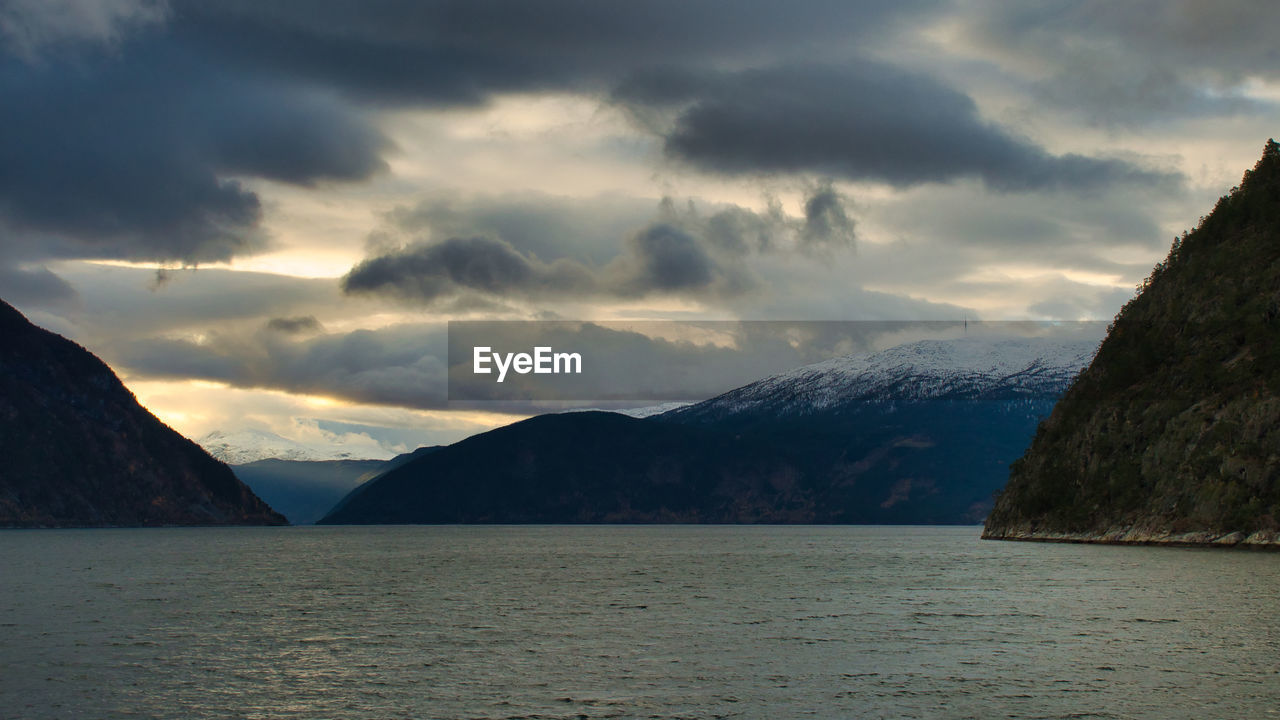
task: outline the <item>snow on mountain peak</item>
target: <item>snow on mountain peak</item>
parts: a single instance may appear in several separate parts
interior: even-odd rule
[[[1044,392],[1060,392],[1092,360],[1100,340],[1096,338],[1037,338],[979,335],[947,340],[920,340],[873,353],[849,355],[809,365],[766,378],[682,410],[676,410],[671,415],[694,414],[731,415],[747,411],[767,411],[782,415],[807,414],[853,403],[899,403],[945,396],[971,396],[982,393],[1005,392],[1017,395]]]
[[[367,447],[351,448],[341,443],[305,444],[265,430],[247,428],[230,432],[215,430],[198,439],[197,443],[217,459],[232,465],[244,464],[265,459],[277,459],[295,461],[343,460],[350,459],[386,459],[386,457],[368,457],[372,455],[389,455],[384,451],[371,452]]]

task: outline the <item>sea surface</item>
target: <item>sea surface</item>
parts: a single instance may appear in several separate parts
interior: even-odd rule
[[[1237,551],[1015,543],[979,540],[976,527],[564,526],[383,527],[0,531],[0,717],[7,718],[999,718],[1280,718],[1280,554]]]

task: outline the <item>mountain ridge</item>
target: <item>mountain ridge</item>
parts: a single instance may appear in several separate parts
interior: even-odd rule
[[[105,363],[78,344],[32,324],[16,309],[0,300],[0,428],[0,527],[94,527],[113,526],[287,524],[286,520],[258,498],[229,468],[145,410]]]
[[[1087,364],[1097,347],[1097,339],[1088,337],[1073,340],[988,336],[984,335],[943,340],[929,339],[902,344],[874,353],[860,353],[830,359],[764,378],[710,399],[664,413],[663,417],[674,420],[732,416],[750,410],[784,416],[815,415],[850,404],[891,404],[951,396],[958,399],[980,395],[1028,395],[1065,386]]]

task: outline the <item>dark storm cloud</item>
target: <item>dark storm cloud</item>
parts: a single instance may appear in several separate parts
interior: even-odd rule
[[[1123,161],[1070,154],[1056,155],[981,118],[973,99],[928,77],[864,59],[836,66],[791,65],[727,73],[690,74],[678,71],[654,72],[635,78],[615,91],[615,99],[643,115],[647,109],[666,106],[675,114],[674,121],[661,129],[667,155],[707,170],[730,174],[811,173],[904,186],[974,177],[998,191],[1091,190],[1120,182],[1175,183],[1178,177],[1143,169]]]
[[[236,178],[262,178],[304,185],[326,180],[360,180],[381,169],[385,140],[357,107],[371,100],[377,105],[442,106],[480,104],[497,92],[545,90],[606,91],[635,70],[660,62],[731,64],[789,55],[801,43],[852,38],[887,29],[933,4],[928,2],[886,4],[817,0],[799,6],[719,0],[600,4],[561,0],[546,2],[258,2],[118,2],[77,7],[71,13],[34,3],[6,6],[0,14],[0,94],[6,99],[0,118],[0,219],[22,239],[19,251],[27,257],[110,257],[198,262],[224,259],[260,248],[261,201]]]
[[[607,94],[640,116],[672,116],[661,129],[668,154],[706,170],[728,173],[794,173],[907,185],[975,176],[997,190],[1093,188],[1124,180],[1157,181],[1169,179],[1118,160],[1054,154],[981,120],[971,99],[927,77],[849,56],[851,47],[871,46],[913,25],[939,6],[936,2],[883,3],[819,0],[803,3],[664,0],[640,3],[385,0],[373,3],[228,1],[114,2],[69,14],[35,3],[8,6],[0,15],[0,224],[12,229],[5,242],[29,261],[49,257],[110,257],[191,262],[222,260],[261,248],[262,202],[242,180],[260,178],[306,186],[322,181],[361,181],[383,168],[387,141],[369,119],[379,108],[476,105],[504,92],[560,91]],[[509,238],[515,250],[553,262],[557,257]],[[1036,23],[1038,16],[1028,9],[1010,28]],[[698,72],[658,72],[662,67],[701,68]],[[1242,69],[1253,54],[1231,61]],[[827,65],[799,65],[823,57]]]
[[[605,90],[633,70],[657,64],[756,63],[805,51],[818,42],[846,42],[881,33],[938,4],[932,0],[889,3],[824,0],[790,3],[731,0],[650,0],[638,3],[594,3],[575,0],[544,0],[534,3],[517,0],[387,0],[359,3],[331,0],[295,3],[236,0],[213,3],[195,1],[174,3],[171,24],[178,38],[226,61],[341,88],[350,95],[383,103],[453,105],[478,103],[497,91]]]
[[[1167,183],[1175,178],[1114,159],[1055,154],[981,118],[971,98],[929,77],[853,56],[940,16],[936,2],[884,3],[815,0],[804,3],[657,0],[643,3],[382,0],[373,3],[228,1],[114,2],[79,6],[78,14],[30,3],[0,7],[0,227],[13,255],[31,261],[51,257],[109,257],[195,262],[227,259],[262,247],[262,201],[245,181],[260,178],[300,185],[366,179],[383,168],[387,141],[372,123],[372,114],[384,108],[479,105],[500,93],[558,91],[601,94],[623,104],[663,137],[670,156],[712,172],[754,175],[784,173],[909,185],[976,177],[995,190],[1093,189],[1124,181]],[[1276,65],[1260,23],[1235,22],[1231,7],[1218,15],[1194,3],[1088,13],[1070,8],[1012,8],[1007,20],[977,11],[971,32],[1014,53],[1015,35],[1038,36],[1060,77],[1071,76],[1084,37],[1095,33],[1124,60],[1111,75],[1122,77],[1139,51],[1198,69],[1228,85],[1255,67],[1272,74]],[[489,227],[443,233],[432,240],[497,235],[533,266],[559,260],[548,242],[521,242],[495,217]],[[730,229],[694,235],[717,253],[745,237],[728,214],[714,221]],[[834,210],[816,215],[807,239],[851,237]],[[585,241],[568,257],[596,268],[609,260]],[[1036,29],[1062,24],[1064,40]],[[771,238],[766,232],[745,244],[752,249]],[[1122,47],[1130,34],[1138,51]]]
[[[258,196],[228,176],[256,177],[303,185],[325,180],[359,180],[384,167],[379,155],[386,141],[361,115],[322,91],[231,73],[173,45],[155,32],[124,42],[114,52],[89,48],[65,56],[28,59],[0,52],[0,95],[6,99],[0,117],[0,217],[13,231],[5,234],[13,254],[32,256],[108,257],[193,262],[220,260],[255,249],[263,241],[256,229],[263,211]]]

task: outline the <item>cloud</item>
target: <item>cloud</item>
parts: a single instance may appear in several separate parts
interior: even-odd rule
[[[822,247],[853,247],[856,238],[855,222],[847,212],[845,198],[828,183],[819,187],[806,199],[804,207],[804,225],[800,235],[801,240],[807,248]]]
[[[1251,0],[1167,2],[1148,0],[1121,3],[1075,2],[1022,3],[1001,0],[974,2],[957,19],[962,35],[980,49],[991,54],[1012,73],[1026,77],[1039,100],[1102,124],[1142,125],[1209,116],[1274,114],[1275,102],[1250,97],[1245,87],[1250,78],[1280,79],[1280,56],[1276,55],[1274,34],[1266,22],[1259,22],[1261,8]]]
[[[305,186],[324,181],[362,181],[386,167],[379,155],[388,143],[366,117],[324,90],[283,84],[213,64],[152,32],[120,41],[119,52],[106,53],[87,50],[32,61],[0,55],[0,94],[7,98],[0,122],[0,220],[10,228],[4,235],[11,252],[29,257],[82,257],[144,259],[190,263],[223,260],[260,249],[265,239],[257,229],[263,215],[261,199],[238,178],[261,178]]]
[[[569,197],[532,192],[506,195],[464,195],[460,193],[441,192],[430,195],[411,205],[398,207],[386,215],[386,231],[430,241],[477,236],[502,239],[518,252],[548,261],[564,258],[591,264],[604,264],[619,254],[618,240],[654,219],[653,199],[612,195]]]
[[[863,3],[817,0],[796,6],[769,2],[675,1],[600,6],[565,0],[530,5],[519,2],[391,1],[357,6],[343,2],[280,3],[239,0],[218,3],[60,0],[53,5],[17,0],[0,7],[0,93],[7,99],[0,120],[0,222],[8,252],[33,263],[52,258],[119,258],[189,263],[218,261],[259,251],[267,244],[257,179],[310,187],[326,182],[362,182],[384,170],[390,145],[376,117],[387,109],[479,106],[500,94],[558,92],[610,98],[651,121],[671,157],[712,173],[758,175],[780,173],[908,185],[977,178],[996,190],[1086,190],[1130,181],[1168,183],[1176,179],[1117,159],[1055,154],[983,119],[971,98],[928,76],[857,57],[926,20],[941,18],[937,2]],[[522,237],[496,214],[474,229],[441,230],[451,219],[436,212],[432,240],[498,235],[522,254],[553,264],[549,225]],[[817,214],[805,239],[847,242],[852,231],[834,214]],[[1027,9],[1004,26],[972,31],[990,45],[1044,19]],[[1231,26],[1252,50],[1221,66],[1218,75],[1236,78],[1258,55],[1257,36]],[[1163,12],[1156,31],[1137,29],[1142,43],[1154,47],[1153,31],[1185,37],[1195,26]],[[609,260],[580,237],[578,251],[564,256],[595,267]],[[1135,16],[1117,10],[1114,33],[1128,30]],[[1068,13],[1074,33],[1090,31],[1084,14]]]
[[[104,356],[134,373],[153,378],[193,378],[223,382],[240,388],[265,388],[335,397],[357,402],[416,408],[442,407],[446,401],[445,335],[440,325],[407,324],[376,330],[359,330],[343,334],[329,334],[298,341],[280,333],[258,332],[245,335],[229,331],[213,331],[199,341],[153,337],[103,345]]]
[[[57,273],[76,293],[78,300],[62,309],[62,313],[73,325],[72,339],[92,349],[144,337],[192,335],[215,328],[261,329],[272,317],[298,318],[319,313],[326,319],[348,313],[358,316],[368,309],[338,305],[341,297],[332,279],[314,279],[211,268],[167,271],[167,282],[154,290],[149,286],[155,272],[144,268],[106,266],[79,261],[63,261],[53,267]]]
[[[559,295],[595,292],[596,280],[588,269],[572,261],[560,260],[548,264],[520,253],[504,241],[480,237],[467,238],[450,238],[438,243],[412,245],[364,260],[352,269],[342,280],[343,291],[349,294],[381,293],[428,302],[444,297],[453,297],[464,291],[475,291],[483,294],[524,296]]]
[[[129,33],[164,21],[168,15],[165,4],[157,0],[9,0],[0,6],[0,48],[27,60],[37,60],[52,48],[86,42],[110,46]]]
[[[323,330],[322,324],[312,315],[292,317],[273,317],[266,324],[267,329],[274,331],[293,335],[319,332]]]
[[[606,219],[598,208],[587,212],[582,202],[546,197],[542,206],[527,197],[513,203],[492,197],[482,201],[429,199],[412,208],[401,208],[388,214],[389,227],[374,234],[373,252],[342,279],[342,289],[348,295],[375,294],[426,304],[477,296],[522,300],[601,299],[627,300],[658,295],[724,301],[757,291],[760,282],[747,261],[754,256],[815,249],[849,249],[854,241],[854,223],[846,208],[847,199],[827,184],[814,187],[806,201],[804,219],[787,217],[774,202],[762,213],[731,205],[713,206],[708,214],[691,201],[681,208],[669,197],[659,203],[656,214],[650,200],[647,220],[626,230],[618,218]],[[610,204],[622,209],[622,219],[632,223],[639,217],[633,202],[613,199]],[[441,237],[442,232],[485,232],[489,235]],[[603,228],[617,235],[594,235]],[[398,243],[394,239],[406,236],[413,239]]]
[[[713,259],[702,242],[680,229],[664,223],[654,223],[632,236],[626,243],[627,252],[602,268],[594,268],[563,258],[546,264],[533,256],[520,253],[503,240],[479,237],[447,239],[437,243],[416,243],[362,261],[342,279],[342,289],[348,294],[381,294],[426,304],[473,294],[509,299],[635,298],[655,294],[697,294],[740,291],[750,284],[746,279],[731,276],[734,268],[723,266]]]
[[[637,76],[614,92],[614,100],[641,113],[663,107],[675,117],[657,131],[663,135],[666,155],[705,170],[727,174],[811,173],[857,181],[884,182],[898,187],[976,177],[996,191],[1091,190],[1119,183],[1177,184],[1179,177],[1141,168],[1124,161],[1071,154],[1056,155],[983,119],[971,98],[926,76],[865,59],[841,65],[787,65],[725,73],[692,73],[666,70]]]
[[[652,0],[642,3],[584,3],[573,0],[545,0],[536,4],[509,0],[394,0],[356,5],[338,0],[319,0],[303,4],[234,0],[215,3],[177,2],[172,23],[174,34],[211,55],[276,74],[336,87],[349,96],[386,105],[476,105],[494,93],[557,90],[596,92],[608,90],[621,78],[639,68],[665,64],[752,63],[797,52],[796,46],[826,41],[844,43],[885,33],[938,4],[933,0],[913,0],[895,3],[853,3],[840,0],[812,0],[798,5],[756,0]]]
[[[649,226],[628,240],[631,251],[629,281],[641,292],[650,289],[669,292],[705,288],[714,278],[714,263],[699,242],[687,233],[671,225],[660,223]]]
[[[62,278],[43,266],[34,268],[7,267],[0,263],[0,288],[3,288],[3,300],[12,304],[42,307],[60,306],[79,297],[74,288]]]

